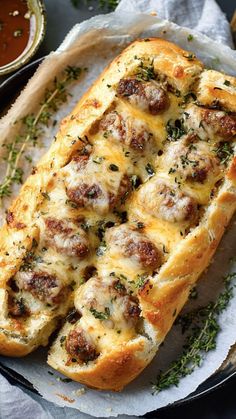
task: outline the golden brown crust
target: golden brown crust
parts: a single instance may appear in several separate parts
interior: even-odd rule
[[[115,391],[120,391],[127,384],[140,374],[142,370],[146,367],[146,359],[139,358],[139,352],[143,352],[144,346],[143,341],[142,342],[134,343],[125,346],[119,350],[112,351],[102,357],[97,364],[95,364],[93,368],[86,370],[69,370],[61,363],[49,355],[48,361],[51,366],[63,374],[92,388],[103,390],[109,389]]]
[[[216,105],[221,107],[215,119],[222,118],[222,109],[236,113],[235,78],[210,70],[203,70],[203,64],[190,53],[167,41],[153,38],[134,42],[110,64],[76,106],[70,115],[63,120],[55,142],[38,164],[35,174],[29,177],[9,211],[8,224],[3,227],[0,239],[0,265],[2,269],[0,283],[5,299],[9,288],[8,280],[16,273],[32,244],[33,239],[41,241],[42,227],[35,218],[35,214],[46,205],[42,192],[51,193],[61,181],[66,182],[66,194],[71,186],[75,194],[79,192],[73,182],[75,178],[88,181],[86,167],[75,173],[71,157],[84,147],[83,137],[88,134],[93,148],[86,160],[92,165],[91,158],[103,152],[101,171],[93,167],[89,175],[96,173],[95,180],[101,180],[100,189],[88,189],[87,183],[82,189],[87,209],[73,208],[71,214],[93,217],[114,215],[110,207],[115,198],[108,194],[108,207],[92,207],[90,196],[103,193],[104,180],[101,176],[103,170],[107,179],[115,172],[117,177],[127,174],[141,178],[141,185],[133,194],[127,188],[125,199],[130,194],[126,204],[119,203],[121,210],[128,210],[128,239],[117,221],[112,234],[106,233],[107,251],[97,258],[91,249],[89,263],[96,265],[97,276],[90,279],[75,291],[74,305],[81,317],[71,323],[67,321],[51,349],[48,362],[51,366],[73,379],[95,388],[119,390],[138,375],[152,359],[158,346],[162,342],[189,296],[190,290],[209,263],[236,207],[236,180],[235,157],[227,167],[217,161],[219,168],[217,179],[206,172],[201,172],[197,179],[191,166],[187,168],[189,177],[183,178],[188,163],[188,152],[181,156],[183,163],[181,177],[176,177],[176,168],[166,168],[165,152],[171,152],[172,143],[168,143],[167,127],[171,127],[174,121],[181,121],[185,107],[188,124],[194,123],[185,103],[187,93],[195,92],[198,106],[194,105],[197,111],[202,111],[202,106],[214,109]],[[56,316],[52,314],[46,315],[44,325],[45,336],[36,333],[27,343],[21,343],[12,335],[12,339],[0,333],[0,354],[21,356],[33,350],[35,346],[45,344],[59,316],[64,316],[68,309],[62,304]],[[81,349],[75,341],[71,344],[75,359],[67,352],[69,332],[79,327],[83,330],[83,355],[96,345],[96,357],[92,360],[88,352],[87,364],[81,357]],[[155,249],[167,249],[161,257],[162,265],[158,272],[142,264],[146,254],[155,245]],[[190,145],[194,151],[202,134],[198,123],[196,137],[187,138],[188,132],[184,133],[179,141],[183,150]],[[164,153],[160,165],[156,164],[156,172],[149,179],[145,170],[150,172],[151,167],[144,158]],[[102,132],[98,122],[113,109],[121,117],[116,120],[114,112],[111,118],[113,126]],[[214,148],[209,148],[209,155],[214,156],[214,151],[221,143],[217,136],[205,131],[203,136],[210,135]],[[167,96],[161,113],[157,106],[153,115],[153,107],[159,99]],[[144,244],[133,246],[139,237],[135,232],[136,227],[143,235]],[[146,65],[155,75],[155,81],[146,80]],[[138,70],[144,78],[144,85],[133,82]],[[139,151],[140,171],[136,173],[133,164]],[[134,131],[138,138],[135,151],[131,147]],[[122,87],[128,89],[124,94],[118,87],[121,79],[126,80]],[[231,138],[227,127],[227,140],[234,144],[235,138]],[[129,153],[125,156],[121,153],[122,146]],[[221,135],[225,124],[220,120]],[[7,319],[6,306],[3,322]],[[114,178],[119,187],[120,178]],[[140,279],[145,281],[139,289]],[[106,167],[106,161],[113,164]],[[76,141],[67,140],[69,136]],[[155,243],[152,247],[147,241]],[[97,247],[97,236],[94,240]],[[110,172],[105,171],[111,166]]]

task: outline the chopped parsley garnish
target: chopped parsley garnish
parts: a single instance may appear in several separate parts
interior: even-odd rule
[[[138,221],[137,224],[137,228],[139,229],[143,229],[145,226],[143,222]]]
[[[110,164],[109,167],[110,170],[115,172],[118,171],[119,171],[119,167],[118,166],[114,164]]]
[[[139,275],[137,276],[137,280],[135,284],[135,287],[138,288],[142,288],[146,282],[147,280],[147,275],[145,274],[141,275]]]
[[[72,208],[77,209],[78,207],[78,206],[74,201],[67,199],[65,202],[66,205],[70,205]]]
[[[167,140],[171,141],[175,141],[177,140],[185,134],[185,130],[183,124],[183,120],[181,119],[174,120],[176,121],[170,120],[168,121],[166,126],[167,136]]]
[[[147,172],[150,176],[154,176],[155,172],[154,168],[153,167],[150,163],[147,163],[147,166],[146,164],[145,168]]]
[[[194,53],[189,53],[185,54],[184,52],[184,57],[188,59],[189,61],[193,61],[196,57]]]
[[[182,155],[180,156],[182,167],[185,168],[187,167],[185,166],[192,165],[192,167],[197,167],[199,165],[199,161],[195,160],[190,160],[188,156],[189,152],[188,152],[184,155]]]
[[[141,179],[136,175],[132,175],[131,178],[131,182],[133,189],[137,189],[140,185],[141,183]]]
[[[193,41],[194,37],[192,34],[189,34],[187,38],[187,39],[189,42]]]
[[[225,80],[224,83],[224,85],[229,86],[231,85],[229,84],[231,84],[229,80]]]
[[[109,319],[110,315],[110,311],[109,307],[105,307],[105,308],[104,312],[97,311],[96,309],[92,308],[90,308],[90,311],[95,318],[101,320],[105,320]]]
[[[136,77],[137,80],[144,81],[148,81],[152,79],[155,79],[156,77],[154,70],[153,60],[149,65],[145,65],[143,61],[141,60],[137,70]]]
[[[97,164],[101,164],[104,159],[104,157],[98,156],[97,156],[93,158],[93,162]]]

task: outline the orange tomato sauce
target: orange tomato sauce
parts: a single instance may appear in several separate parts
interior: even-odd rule
[[[26,0],[0,0],[0,66],[3,66],[13,61],[22,54],[26,47],[28,43],[30,35],[30,14]]]

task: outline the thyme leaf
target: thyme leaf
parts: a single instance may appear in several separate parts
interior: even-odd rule
[[[142,81],[148,81],[153,79],[154,81],[156,78],[156,74],[155,74],[153,61],[152,61],[147,65],[141,60],[137,70],[136,77],[137,80]]]
[[[219,295],[216,302],[209,302],[206,306],[181,316],[176,321],[181,325],[183,334],[187,331],[189,332],[186,338],[186,341],[183,347],[183,351],[179,358],[171,363],[169,367],[166,371],[161,371],[157,377],[156,382],[152,384],[153,393],[157,393],[174,385],[178,386],[180,379],[192,373],[195,369],[201,365],[204,354],[211,350],[216,348],[216,338],[220,330],[220,327],[218,323],[218,317],[225,309],[233,296],[233,290],[235,285],[232,284],[232,280],[236,279],[236,271],[224,278],[225,288]]]

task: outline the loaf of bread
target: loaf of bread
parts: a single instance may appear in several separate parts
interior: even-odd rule
[[[62,121],[60,130],[51,147],[23,186],[18,197],[8,211],[6,223],[0,232],[0,353],[9,356],[24,356],[40,345],[46,345],[53,330],[58,328],[59,332],[50,350],[48,361],[49,365],[71,378],[94,388],[120,390],[133,379],[149,364],[183,306],[198,278],[208,265],[236,208],[236,160],[234,156],[236,133],[236,78],[206,68],[194,55],[167,41],[152,38],[139,40],[133,43],[113,61],[79,102],[71,114]]]

